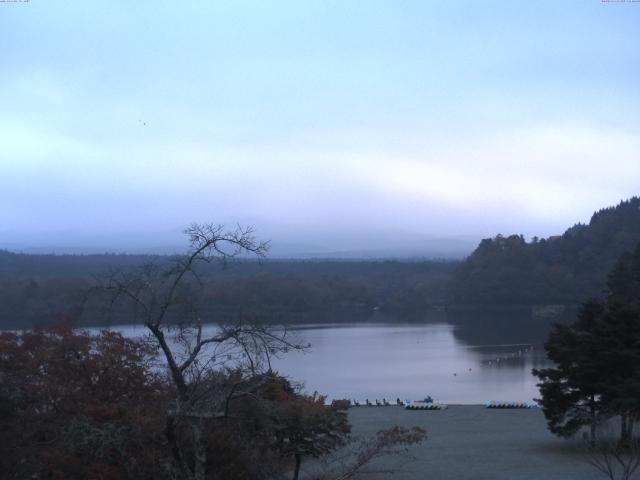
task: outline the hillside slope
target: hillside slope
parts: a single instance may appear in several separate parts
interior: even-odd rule
[[[522,235],[501,236],[483,240],[478,247],[457,269],[449,286],[449,303],[459,305],[505,305],[578,304],[587,298],[601,295],[604,289],[608,273],[622,253],[632,250],[640,241],[640,197],[634,197],[613,207],[603,209],[595,213],[588,224],[578,224],[568,229],[563,235],[526,242]]]

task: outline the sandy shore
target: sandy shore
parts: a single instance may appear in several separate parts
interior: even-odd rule
[[[586,462],[577,441],[559,439],[548,432],[543,414],[539,409],[522,409],[504,410],[488,409],[482,406],[453,406],[443,411],[410,411],[395,407],[358,407],[350,409],[349,416],[355,434],[368,433],[396,425],[409,427],[415,425],[427,429],[428,438],[423,444],[410,450],[417,460],[408,463],[396,459],[385,463],[384,468],[402,469],[391,478],[411,480],[425,479],[442,480],[565,480],[572,479],[589,480],[606,478]]]

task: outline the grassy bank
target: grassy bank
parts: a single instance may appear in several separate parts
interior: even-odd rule
[[[427,430],[428,439],[421,445],[410,450],[417,460],[409,462],[401,458],[393,458],[373,467],[395,470],[393,479],[412,480],[432,479],[437,480],[568,480],[572,479],[593,480],[605,478],[586,462],[578,440],[562,440],[548,432],[543,414],[539,409],[505,410],[486,409],[482,406],[452,406],[446,411],[408,411],[398,407],[368,407],[353,408],[348,412],[355,434],[368,434],[394,425],[409,426],[417,425]]]

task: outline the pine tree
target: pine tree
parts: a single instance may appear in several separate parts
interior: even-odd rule
[[[634,422],[640,419],[640,244],[633,253],[623,254],[608,278],[608,295],[605,302],[591,301],[583,304],[576,322],[571,325],[556,325],[550,334],[545,347],[548,356],[556,365],[552,368],[532,371],[540,380],[541,403],[550,430],[560,436],[571,436],[583,426],[591,425],[591,442],[595,442],[597,421],[616,416],[621,417],[621,439],[624,443],[630,439]]]
[[[542,407],[551,432],[563,437],[571,436],[584,426],[590,425],[591,441],[595,441],[597,424],[602,406],[600,400],[603,379],[598,355],[599,343],[593,332],[594,325],[604,312],[604,306],[596,300],[583,304],[575,325],[555,325],[545,345],[547,355],[556,365],[556,367],[532,371],[540,380],[539,386],[542,398],[538,400]]]

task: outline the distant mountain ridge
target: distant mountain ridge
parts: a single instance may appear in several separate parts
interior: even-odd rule
[[[442,236],[398,234],[394,244],[387,238],[376,237],[376,244],[372,245],[335,241],[329,239],[325,242],[307,243],[299,239],[268,238],[271,246],[268,256],[270,259],[285,260],[297,260],[318,259],[337,260],[341,259],[354,260],[415,260],[434,259],[461,260],[471,253],[482,235],[458,235]],[[138,243],[132,243],[127,246],[123,242],[103,245],[97,242],[83,245],[61,245],[38,243],[34,244],[0,243],[0,252],[19,252],[27,255],[90,256],[95,257],[109,255],[112,261],[114,256],[168,256],[184,252],[185,245],[161,244],[150,242],[145,249]]]
[[[608,273],[622,254],[635,248],[640,242],[640,197],[634,197],[615,206],[602,209],[594,213],[588,224],[576,224],[561,235],[527,242],[522,235],[499,236],[483,240],[472,254],[456,269],[449,286],[449,303],[459,305],[531,305],[554,304],[575,305],[590,297],[599,297],[604,290]]]

